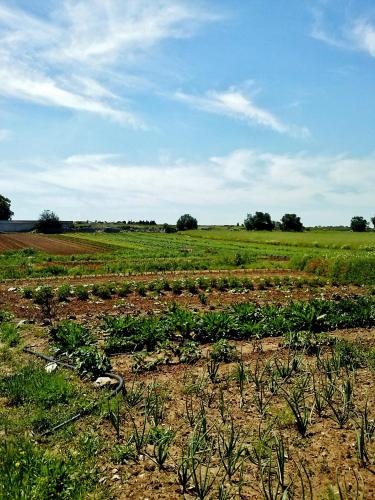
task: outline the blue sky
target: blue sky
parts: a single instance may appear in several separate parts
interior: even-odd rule
[[[287,212],[296,212],[306,224],[348,224],[353,215],[373,216],[375,176],[375,4],[369,0],[267,0],[0,0],[0,193],[10,197],[16,218],[36,218],[43,209],[52,209],[63,219],[117,220],[150,218],[173,223],[182,213],[191,212],[202,224],[242,222],[246,214],[257,210],[268,211],[275,220]]]

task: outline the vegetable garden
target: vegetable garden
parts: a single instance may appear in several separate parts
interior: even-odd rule
[[[239,235],[218,240],[216,231],[211,238],[170,235],[100,235],[100,246],[111,240],[112,247],[90,257],[76,255],[84,276],[69,272],[68,260],[48,262],[48,256],[34,251],[4,255],[0,264],[4,279],[0,286],[0,499],[92,498],[157,498],[362,499],[375,497],[375,297],[372,279],[341,273],[327,262],[373,258],[367,250],[307,248],[313,257],[303,257],[300,246],[238,242]],[[313,258],[326,263],[326,271],[309,272],[287,269],[294,261],[305,270]],[[165,258],[174,271],[158,273],[148,267],[154,250],[154,267],[160,265],[166,241],[169,246]],[[35,270],[47,265],[67,267],[68,271],[45,277]],[[99,273],[87,264],[101,260],[108,274]],[[32,272],[27,274],[24,262],[28,256]],[[17,274],[11,282],[6,279],[11,268]],[[114,265],[125,267],[115,275]],[[154,274],[136,274],[145,268]],[[181,258],[181,245],[188,250]],[[79,235],[89,240],[97,235]],[[226,262],[227,271],[218,269]]]

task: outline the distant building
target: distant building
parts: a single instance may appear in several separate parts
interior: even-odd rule
[[[29,232],[34,230],[38,221],[36,220],[12,220],[10,221],[0,221],[0,232],[6,233],[21,232]],[[73,221],[61,221],[63,229],[63,231],[69,231],[73,229]]]

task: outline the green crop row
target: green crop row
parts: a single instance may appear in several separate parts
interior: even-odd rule
[[[114,296],[125,297],[131,293],[138,293],[141,297],[150,294],[160,294],[168,292],[178,295],[184,292],[195,294],[216,290],[221,292],[230,291],[241,293],[245,291],[287,287],[300,288],[305,286],[312,287],[322,287],[328,282],[321,278],[296,277],[285,276],[267,276],[260,278],[239,277],[233,276],[214,278],[203,277],[176,279],[162,279],[147,281],[125,281],[118,283],[109,282],[101,284],[73,286],[69,284],[63,284],[55,290],[48,286],[25,287],[20,290],[23,297],[33,299],[37,304],[41,304],[47,297],[56,297],[59,301],[63,302],[75,297],[81,300],[87,300],[91,298],[110,299]]]
[[[221,312],[198,313],[184,310],[174,307],[167,313],[163,315],[141,316],[107,316],[104,321],[104,329],[106,336],[105,349],[107,353],[130,352],[143,350],[152,351],[161,343],[170,340],[184,341],[192,340],[204,343],[215,342],[221,339],[232,339],[237,340],[270,336],[277,336],[292,332],[308,331],[313,332],[321,332],[333,330],[337,328],[370,327],[375,325],[375,300],[368,297],[354,297],[337,301],[315,299],[309,302],[292,302],[284,306],[273,305],[265,306],[258,306],[254,304],[236,304]]]

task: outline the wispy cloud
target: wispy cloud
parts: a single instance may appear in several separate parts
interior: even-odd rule
[[[375,57],[375,23],[369,18],[365,16],[360,16],[352,14],[348,15],[338,24],[328,26],[325,14],[323,10],[313,10],[314,21],[311,33],[312,37],[327,44],[341,49],[353,51],[360,51],[368,53],[371,57]]]
[[[165,39],[191,36],[200,25],[218,19],[211,13],[186,0],[155,0],[151,2],[144,0],[131,1],[115,0],[63,0],[56,11],[50,12],[48,18],[41,18],[15,7],[10,7],[0,2],[0,95],[24,100],[48,106],[54,106],[92,113],[137,127],[143,127],[141,118],[110,88],[108,75],[117,75],[119,80],[127,77],[127,65],[135,67],[138,59],[147,53]]]
[[[269,210],[276,219],[286,212],[298,212],[307,224],[321,223],[332,224],[347,223],[355,212],[369,217],[368,208],[372,205],[375,180],[375,155],[360,157],[344,155],[275,154],[240,148],[224,156],[215,156],[199,162],[191,162],[184,159],[168,160],[161,163],[137,164],[128,162],[118,155],[76,155],[57,161],[32,162],[22,165],[0,163],[0,176],[3,190],[14,202],[16,217],[34,217],[45,208],[55,209],[63,218],[121,220],[134,217],[143,218],[151,217],[161,221],[174,222],[183,211],[192,211],[202,223],[232,223],[241,220],[246,213],[256,210]],[[35,195],[32,200],[24,195],[31,190]]]
[[[307,128],[286,124],[274,114],[267,110],[255,104],[251,98],[244,94],[244,92],[232,86],[228,90],[221,92],[211,90],[203,96],[198,96],[185,93],[180,91],[175,93],[175,99],[186,103],[195,108],[208,112],[226,116],[271,129],[277,132],[297,136],[305,137],[309,136],[309,132]]]

